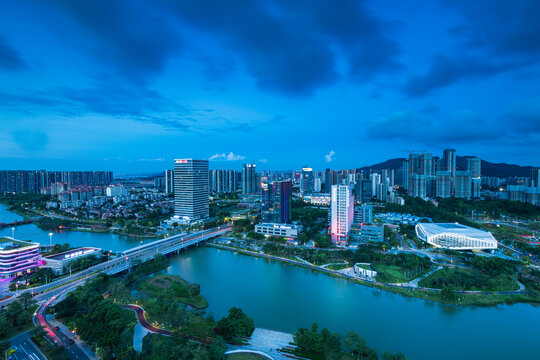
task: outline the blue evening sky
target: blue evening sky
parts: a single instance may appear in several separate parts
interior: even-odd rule
[[[540,36],[540,1],[473,1],[457,0],[425,1],[269,0],[265,1],[111,0],[19,0],[0,3],[0,168],[91,169],[112,169],[121,174],[172,168],[172,159],[180,157],[211,158],[211,168],[240,168],[242,163],[256,160],[260,168],[290,169],[308,165],[317,169],[361,167],[394,157],[405,157],[411,150],[439,152],[448,147],[456,148],[458,155],[475,155],[491,161],[540,166]]]

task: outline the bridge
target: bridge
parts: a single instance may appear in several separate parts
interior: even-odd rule
[[[133,265],[134,261],[139,262],[144,262],[153,259],[157,254],[165,255],[177,252],[184,249],[223,235],[232,230],[232,225],[224,225],[218,227],[189,234],[181,234],[158,240],[121,252],[116,257],[69,276],[53,281],[48,284],[18,291],[15,295],[19,295],[25,292],[30,292],[34,295],[36,300],[46,299],[73,283],[80,280],[84,281],[92,278],[102,272],[111,275],[127,270]],[[0,306],[5,306],[17,297],[11,297],[0,301]]]

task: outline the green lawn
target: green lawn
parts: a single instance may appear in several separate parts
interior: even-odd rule
[[[438,288],[448,287],[455,290],[470,291],[511,291],[518,290],[519,286],[513,277],[505,275],[500,275],[493,277],[488,276],[476,270],[454,269],[444,269],[437,271],[421,281],[420,281],[419,285],[423,287]]]
[[[418,276],[413,276],[412,278],[407,276],[407,272],[400,267],[396,265],[389,265],[379,264],[375,266],[377,273],[377,280],[387,283],[401,283],[410,281]]]
[[[209,305],[203,295],[191,296],[190,291],[190,284],[180,277],[173,275],[157,275],[144,280],[137,285],[139,291],[151,297],[165,297],[171,302],[182,303],[190,305],[200,309],[205,308]]]

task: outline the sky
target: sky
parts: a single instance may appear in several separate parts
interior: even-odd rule
[[[211,168],[240,169],[243,163],[254,162],[262,169],[294,169],[307,165],[316,169],[361,167],[397,157],[406,157],[410,151],[426,151],[441,155],[444,148],[457,148],[457,155],[474,155],[490,161],[540,166],[540,2],[535,0],[513,1],[428,0],[424,1],[272,0],[262,1],[154,0],[21,0],[0,2],[0,150],[0,169],[108,169],[124,174],[171,169],[175,158],[209,159]]]

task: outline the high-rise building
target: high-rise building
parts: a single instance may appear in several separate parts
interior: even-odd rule
[[[425,175],[417,174],[413,174],[411,178],[410,188],[409,192],[410,196],[415,197],[419,197],[423,199],[427,198],[427,176]]]
[[[531,171],[531,187],[533,187],[540,188],[540,168],[532,168]]]
[[[381,178],[380,174],[376,173],[374,173],[370,175],[371,184],[372,188],[372,191],[371,196],[376,198],[377,192],[378,185],[381,183]]]
[[[472,158],[467,158],[467,168],[471,173],[472,178],[480,178],[481,176],[481,159],[474,157]]]
[[[449,171],[437,171],[436,180],[436,196],[442,198],[447,198],[451,197],[451,175]]]
[[[174,170],[173,170],[167,169],[169,170],[165,170],[165,193],[168,194],[173,193],[174,191]]]
[[[458,198],[471,199],[472,182],[471,171],[456,171],[454,181],[454,196]]]
[[[315,179],[314,177],[314,192],[319,193],[321,192],[322,188],[322,182],[320,177],[316,177]]]
[[[347,184],[333,185],[331,189],[331,235],[332,241],[335,245],[346,246],[349,233],[354,217],[354,198],[352,185]]]
[[[256,164],[244,164],[242,171],[242,194],[255,194],[257,191],[257,183]]]
[[[302,169],[300,183],[300,190],[302,194],[306,194],[313,193],[314,191],[314,178],[313,169],[308,167],[303,167]]]
[[[445,149],[443,152],[443,161],[444,171],[446,171],[450,172],[450,186],[451,196],[454,196],[455,192],[454,187],[454,180],[456,169],[456,150],[454,149]]]
[[[182,159],[175,159],[174,170],[175,216],[184,222],[190,222],[207,219],[209,216],[209,201],[208,160]]]
[[[275,181],[274,182],[267,184],[267,186],[262,188],[261,193],[262,193],[261,204],[261,221],[267,223],[291,223],[292,219],[292,181]]]

